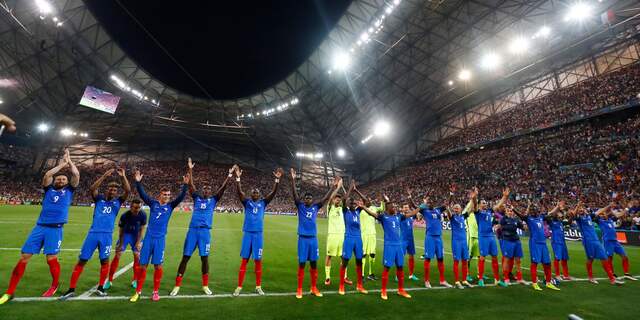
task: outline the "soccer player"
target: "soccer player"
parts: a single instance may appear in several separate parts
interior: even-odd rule
[[[96,294],[100,296],[106,296],[104,285],[109,273],[109,258],[112,246],[112,238],[115,221],[121,206],[128,198],[131,191],[131,187],[127,179],[123,168],[117,168],[117,173],[121,178],[123,183],[124,193],[118,197],[118,192],[120,185],[116,182],[109,182],[106,194],[99,194],[99,187],[105,180],[113,174],[114,169],[108,170],[90,186],[90,192],[95,204],[93,212],[93,219],[92,224],[82,246],[78,261],[73,270],[68,290],[59,299],[63,301],[75,296],[75,289],[80,276],[82,274],[84,267],[97,248],[101,265],[100,267],[99,280]]]
[[[340,270],[340,280],[338,294],[345,295],[345,273],[351,256],[355,254],[357,283],[356,290],[360,293],[365,294],[369,293],[363,287],[362,261],[363,255],[363,245],[361,236],[360,219],[360,214],[361,210],[355,200],[350,197],[352,191],[356,189],[355,180],[352,180],[348,191],[343,202],[343,216],[345,227],[345,233],[342,256],[342,262]]]
[[[479,244],[478,229],[478,225],[474,214],[470,214],[466,219],[467,237],[467,244],[469,251],[470,258],[467,263],[468,269],[471,269],[471,259],[475,257],[479,261],[480,257]],[[469,274],[466,279],[469,283],[473,281],[473,277]],[[474,205],[475,210],[471,211],[467,212],[473,212],[477,211],[477,202]],[[479,262],[476,268],[477,275],[479,275]],[[466,210],[470,208],[465,208]]]
[[[463,211],[461,206],[458,204],[451,205],[451,197],[449,203],[450,207],[446,211],[449,217],[452,231],[451,242],[451,248],[454,261],[453,266],[453,270],[455,282],[454,286],[459,289],[463,289],[472,285],[467,281],[468,273],[468,268],[469,252],[467,239],[466,219],[470,216],[468,212],[475,212],[476,199],[478,191],[475,189],[469,194],[469,202]],[[459,266],[461,262],[462,266],[462,277],[460,277]],[[452,193],[455,191],[452,187]]]
[[[304,277],[304,271],[307,260],[310,266],[311,290],[311,294],[318,297],[322,297],[322,293],[317,289],[317,278],[318,274],[317,267],[317,261],[319,257],[319,251],[316,220],[318,212],[325,202],[327,202],[333,193],[339,189],[342,182],[340,177],[336,178],[333,185],[319,202],[313,202],[313,195],[308,192],[304,194],[304,200],[301,201],[297,191],[295,182],[296,176],[296,169],[290,168],[290,180],[295,206],[297,207],[298,223],[298,272],[297,276],[298,284],[295,298],[302,299],[302,288]]]
[[[555,271],[556,279],[568,281],[574,279],[569,275],[568,262],[569,257],[568,250],[564,234],[564,227],[566,223],[563,219],[564,215],[565,203],[564,201],[559,201],[558,205],[546,215],[545,220],[549,226],[552,234],[552,239],[551,246],[554,254],[554,258],[553,262]],[[560,265],[562,265],[562,278],[560,275]]]
[[[621,257],[624,275],[624,278],[630,280],[634,281],[638,280],[629,273],[629,260],[622,245],[619,242],[616,235],[615,225],[614,222],[620,217],[616,217],[611,211],[616,204],[612,203],[598,211],[598,216],[595,218],[602,232],[602,240],[611,270],[613,271],[613,255],[617,254]]]
[[[511,191],[507,188],[503,190],[502,197],[498,203],[494,208],[488,208],[488,204],[485,200],[481,200],[478,209],[474,214],[478,225],[479,245],[480,257],[478,263],[478,287],[484,287],[484,278],[485,260],[487,256],[491,256],[491,263],[494,279],[494,284],[499,285],[500,281],[498,258],[497,260],[498,251],[495,234],[493,226],[499,223],[494,218],[494,210],[496,211],[505,204],[510,192]]]
[[[142,199],[150,208],[148,227],[145,235],[140,253],[140,265],[137,271],[137,286],[134,294],[130,299],[131,302],[138,302],[146,278],[147,266],[151,262],[154,266],[154,286],[152,294],[152,301],[159,301],[160,298],[158,293],[163,273],[163,263],[167,229],[168,224],[174,210],[184,199],[188,189],[189,181],[189,175],[183,176],[183,182],[180,194],[174,199],[170,201],[171,195],[171,191],[165,187],[161,188],[158,199],[154,199],[147,195],[141,182],[143,176],[139,170],[135,170],[135,183],[136,189]]]
[[[239,198],[244,207],[243,237],[240,255],[242,259],[238,276],[238,285],[233,294],[234,297],[239,296],[243,285],[247,265],[249,258],[253,257],[255,268],[256,285],[255,292],[259,295],[264,295],[261,285],[263,244],[263,231],[264,215],[266,207],[273,199],[276,195],[283,172],[282,168],[278,168],[272,173],[275,177],[274,185],[272,191],[262,199],[260,191],[256,188],[252,189],[250,197],[247,198],[241,187],[241,179],[242,171],[237,165],[235,170],[236,178],[236,185]]]
[[[147,222],[147,215],[141,210],[142,204],[140,199],[135,199],[130,202],[130,206],[129,210],[122,214],[119,221],[119,231],[118,240],[116,246],[116,252],[110,266],[108,281],[105,283],[104,288],[106,290],[110,288],[116,272],[118,268],[120,258],[129,245],[133,254],[133,277],[131,285],[134,289],[137,287],[136,272],[139,268],[140,251],[142,244],[142,238]]]
[[[0,306],[13,298],[17,286],[24,273],[27,264],[34,254],[39,254],[42,249],[46,257],[52,279],[51,287],[41,296],[50,297],[56,293],[59,284],[60,266],[57,258],[62,242],[63,226],[68,220],[68,213],[74,193],[79,183],[80,173],[70,157],[69,151],[65,150],[63,161],[59,164],[45,173],[42,182],[44,193],[40,215],[34,228],[21,249],[21,256],[12,273],[7,291],[0,299]],[[72,176],[70,180],[64,175],[57,173],[61,170],[69,165]]]
[[[331,261],[332,257],[337,257],[341,256],[344,239],[345,229],[345,225],[343,217],[343,206],[342,208],[343,199],[341,195],[338,195],[336,190],[331,198],[327,208],[328,225],[327,240],[327,253],[325,261],[325,281],[324,283],[327,287],[331,282],[330,278],[331,272]],[[346,284],[350,285],[353,283],[349,280],[345,279]]]
[[[424,284],[426,288],[431,288],[430,279],[430,263],[434,256],[437,260],[437,265],[439,273],[439,281],[440,285],[449,288],[453,287],[445,280],[444,269],[444,252],[442,238],[442,220],[443,212],[447,207],[435,207],[432,205],[432,201],[428,194],[423,198],[423,202],[419,207],[421,216],[426,222],[426,232],[424,244],[424,267],[425,279]]]
[[[616,279],[613,274],[610,264],[608,263],[607,256],[601,242],[599,240],[594,227],[593,219],[599,215],[605,208],[601,209],[595,214],[588,214],[581,201],[579,201],[574,211],[570,213],[570,218],[576,221],[582,233],[582,241],[587,258],[586,267],[588,275],[589,281],[594,284],[598,284],[598,282],[593,276],[593,269],[592,265],[594,259],[600,259],[602,266],[608,277],[609,281],[612,285],[619,285],[624,283]]]
[[[360,215],[360,220],[363,245],[363,276],[364,278],[365,268],[368,259],[369,270],[367,277],[368,280],[377,280],[373,272],[373,264],[375,263],[376,247],[376,219],[365,212],[361,211]],[[359,192],[356,188],[355,190],[364,202],[364,205],[368,207],[372,211],[379,213],[384,212],[385,206],[385,202],[380,200],[380,206],[375,206],[372,200]]]
[[[229,169],[227,177],[214,195],[211,185],[204,185],[202,188],[202,193],[198,193],[193,178],[193,168],[195,165],[189,157],[188,162],[189,188],[193,201],[193,210],[191,220],[184,244],[183,251],[183,256],[179,265],[174,286],[169,296],[176,296],[179,292],[188,263],[197,246],[201,260],[202,290],[207,295],[213,294],[208,285],[209,279],[209,255],[211,239],[211,231],[215,207],[222,197],[228,185],[229,180],[233,175],[236,165]]]
[[[503,281],[499,281],[498,285],[505,287],[509,285],[510,279],[509,275],[512,271],[515,263],[518,282],[522,282],[521,264],[521,260],[523,253],[521,242],[516,229],[524,229],[524,225],[520,218],[517,217],[513,209],[510,205],[503,205],[504,207],[496,208],[496,212],[504,208],[505,214],[500,220],[500,228],[502,232],[502,254],[505,258],[505,263],[503,266]]]
[[[414,236],[413,231],[413,225],[415,220],[415,216],[410,216],[401,221],[401,228],[403,249],[405,255],[408,255],[409,280],[419,281],[419,278],[415,276],[414,272],[415,266],[415,256],[416,252]],[[401,210],[402,214],[406,215],[412,211],[410,204],[404,204]],[[407,191],[409,200],[411,197],[411,191]]]
[[[544,220],[547,215],[542,213],[537,212],[537,210],[532,210],[532,205],[529,200],[526,211],[519,216],[524,219],[528,227],[530,235],[529,238],[529,247],[531,263],[530,266],[532,286],[534,290],[538,291],[542,290],[538,284],[537,279],[537,265],[542,262],[544,271],[546,287],[552,290],[561,290],[552,283],[551,261],[546,241],[544,229]],[[560,203],[550,212],[555,212],[560,209]]]
[[[404,252],[401,227],[403,220],[414,216],[421,210],[417,208],[407,213],[397,213],[394,203],[390,202],[387,197],[386,201],[387,207],[384,213],[380,213],[377,211],[371,210],[365,205],[359,205],[359,209],[365,212],[381,222],[384,232],[383,268],[382,279],[381,297],[384,301],[388,299],[387,293],[388,275],[390,268],[395,265],[396,269],[396,276],[398,280],[398,289],[397,294],[406,298],[412,298],[404,288],[404,274],[403,270],[404,256]]]

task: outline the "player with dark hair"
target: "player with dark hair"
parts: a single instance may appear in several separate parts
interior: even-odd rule
[[[296,169],[290,168],[290,181],[294,203],[297,208],[298,224],[298,265],[296,298],[302,299],[302,288],[304,277],[304,271],[307,260],[310,264],[311,294],[318,297],[322,297],[322,293],[317,289],[317,279],[318,275],[317,266],[317,261],[319,258],[319,251],[316,220],[318,212],[325,202],[327,202],[335,192],[340,188],[342,181],[341,177],[336,178],[332,186],[321,200],[317,202],[313,202],[313,195],[310,193],[305,193],[302,202],[298,194],[295,181],[296,177]]]
[[[106,290],[110,288],[116,272],[118,268],[120,257],[129,245],[133,254],[133,277],[131,285],[134,290],[137,286],[137,280],[136,272],[139,268],[140,251],[142,244],[142,239],[147,221],[147,217],[144,211],[141,210],[142,204],[141,199],[135,199],[130,202],[129,210],[120,215],[118,240],[116,246],[116,252],[110,266],[108,281],[105,283],[104,288]]]
[[[339,257],[342,253],[342,248],[344,240],[345,228],[342,209],[343,197],[337,194],[337,189],[328,202],[326,211],[327,213],[327,236],[326,247],[327,245],[325,264],[325,286],[329,286],[331,282],[330,278],[331,272],[331,261],[332,257]],[[349,280],[345,278],[345,283],[350,285],[353,283]],[[340,187],[344,190],[343,186]]]
[[[180,194],[175,199],[171,200],[171,191],[165,187],[161,188],[158,199],[154,199],[147,195],[141,182],[143,176],[139,170],[135,170],[135,183],[136,189],[142,199],[150,208],[149,221],[147,231],[144,238],[140,254],[140,265],[137,271],[137,286],[134,294],[130,299],[131,302],[138,302],[146,278],[147,266],[151,262],[154,266],[154,286],[152,294],[152,301],[157,301],[160,299],[158,291],[162,277],[163,271],[164,250],[166,241],[167,227],[174,209],[182,202],[186,195],[188,189],[189,179],[189,175],[184,175]]]
[[[107,296],[104,287],[109,271],[109,258],[112,246],[112,240],[115,221],[121,206],[128,198],[131,191],[131,187],[126,177],[124,168],[117,168],[117,174],[122,178],[124,193],[118,197],[119,184],[115,182],[108,183],[106,194],[99,194],[99,187],[105,180],[112,175],[115,169],[109,169],[91,185],[90,192],[95,204],[93,212],[93,221],[91,226],[82,246],[78,261],[73,270],[70,281],[69,288],[59,299],[63,301],[75,296],[75,289],[80,276],[82,274],[84,267],[97,248],[99,254],[100,264],[100,269],[98,286],[96,292],[100,296]]]
[[[411,216],[401,221],[401,227],[402,239],[404,254],[408,256],[408,267],[409,275],[407,279],[417,281],[420,279],[414,275],[415,267],[415,256],[416,252],[415,241],[413,231],[413,225],[416,218],[415,216]],[[405,215],[412,211],[411,208],[411,202],[403,205],[401,211]],[[411,199],[411,191],[407,191],[408,194],[407,199]]]
[[[211,239],[211,231],[215,207],[222,197],[235,170],[236,164],[229,169],[227,177],[214,195],[212,186],[204,184],[201,193],[198,192],[193,180],[193,168],[195,165],[189,157],[188,162],[189,187],[191,195],[193,199],[193,208],[192,217],[184,244],[183,256],[179,265],[177,273],[174,287],[170,293],[170,297],[178,294],[181,286],[183,277],[189,261],[197,246],[201,260],[202,289],[207,296],[213,294],[208,285],[209,281],[209,255]]]
[[[554,256],[553,264],[555,271],[555,278],[558,280],[570,280],[574,279],[569,274],[568,263],[569,255],[564,233],[564,228],[567,223],[563,220],[565,207],[565,201],[559,201],[558,205],[546,215],[545,220],[549,226],[552,234],[551,239],[551,245]],[[560,275],[560,265],[562,265],[562,278]]]
[[[365,268],[368,260],[369,269],[366,280],[376,280],[376,276],[373,272],[373,265],[375,262],[377,237],[376,234],[376,219],[361,210],[360,216],[360,220],[363,245],[363,278],[365,274]],[[385,209],[385,202],[379,200],[380,206],[376,206],[370,198],[361,193],[356,188],[356,191],[364,202],[364,205],[368,207],[372,211],[379,213],[383,213]]]
[[[240,255],[242,259],[238,275],[238,285],[233,294],[234,297],[239,296],[242,288],[246,272],[246,268],[249,258],[253,257],[255,265],[256,286],[255,291],[258,295],[264,295],[261,285],[262,275],[263,234],[263,229],[265,209],[276,195],[283,172],[283,168],[278,168],[272,173],[275,177],[274,186],[270,193],[263,198],[259,189],[255,188],[252,189],[250,197],[246,197],[245,193],[242,191],[241,182],[242,170],[237,166],[235,170],[236,178],[236,184],[238,196],[244,208],[243,236]]]
[[[493,209],[488,207],[488,203],[484,200],[481,200],[479,206],[475,206],[478,210],[474,213],[478,228],[479,239],[478,237],[480,256],[478,263],[478,287],[485,287],[484,281],[485,259],[487,256],[491,256],[491,263],[494,279],[494,284],[498,285],[500,282],[499,268],[497,256],[498,256],[498,251],[495,233],[493,229],[493,226],[500,223],[494,219],[494,210],[497,210],[505,204],[510,192],[509,188],[503,189],[502,197],[498,203]]]
[[[63,233],[63,225],[67,223],[69,208],[72,202],[73,195],[79,183],[80,173],[70,157],[69,151],[65,150],[63,161],[59,164],[45,173],[42,182],[44,193],[40,215],[35,226],[21,249],[21,256],[12,273],[7,291],[0,299],[0,306],[12,299],[17,286],[24,273],[27,264],[34,254],[39,254],[41,250],[46,255],[46,259],[52,278],[52,283],[50,287],[42,296],[47,297],[53,296],[57,290],[59,285],[60,265],[57,258],[61,246]],[[72,175],[71,180],[58,172],[69,165]]]
[[[630,280],[634,281],[638,280],[629,273],[629,260],[622,245],[620,243],[617,238],[615,227],[615,221],[620,218],[614,215],[612,211],[616,204],[612,203],[598,211],[598,216],[595,218],[602,232],[602,240],[606,255],[607,255],[609,264],[613,273],[613,257],[615,253],[621,257],[623,269],[624,278]]]
[[[366,294],[368,293],[363,286],[362,264],[363,252],[363,245],[361,236],[360,219],[360,213],[361,209],[354,199],[350,197],[352,192],[356,189],[355,180],[352,180],[349,188],[343,200],[343,216],[345,227],[345,234],[342,255],[342,263],[340,269],[340,280],[338,292],[341,296],[345,294],[345,275],[348,263],[352,255],[355,255],[357,283],[356,289],[359,293]]]
[[[381,222],[384,232],[383,268],[382,280],[381,297],[384,301],[388,299],[387,293],[388,275],[390,268],[395,265],[396,269],[396,276],[398,280],[398,295],[407,298],[412,298],[404,288],[404,274],[403,270],[404,256],[404,252],[401,227],[402,220],[415,216],[421,209],[417,208],[407,213],[397,213],[394,203],[385,198],[386,205],[386,209],[384,213],[378,213],[377,211],[371,210],[364,205],[359,205],[358,208],[364,211]]]

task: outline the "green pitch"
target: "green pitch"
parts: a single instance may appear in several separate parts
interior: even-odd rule
[[[286,295],[259,297],[248,296],[236,298],[227,297],[170,299],[166,298],[174,283],[175,273],[182,254],[182,247],[190,216],[186,213],[176,212],[171,220],[165,253],[164,276],[161,288],[162,301],[154,303],[146,297],[134,305],[126,300],[90,301],[54,301],[12,302],[0,307],[0,319],[49,319],[54,318],[83,319],[90,316],[100,319],[166,319],[231,318],[327,318],[338,319],[349,316],[361,319],[384,318],[401,318],[460,319],[468,317],[479,319],[493,319],[500,316],[510,318],[565,319],[568,314],[575,313],[587,319],[613,319],[636,318],[637,312],[633,297],[640,295],[640,282],[627,281],[622,287],[613,287],[603,280],[598,286],[583,282],[561,283],[561,292],[544,291],[535,293],[530,287],[523,286],[475,288],[470,289],[422,290],[422,282],[408,282],[406,287],[418,289],[410,292],[414,298],[409,300],[390,293],[388,301],[381,301],[378,292],[371,292],[367,295],[348,293],[345,297],[335,294],[337,287],[338,261],[333,262],[331,286],[326,287],[320,282],[324,277],[323,263],[319,263],[319,288],[326,293],[321,299],[305,295],[302,300],[295,299],[297,260],[297,221],[295,217],[270,216],[265,217],[263,275],[263,288],[267,294],[282,293]],[[215,294],[230,294],[236,286],[241,236],[242,215],[215,214],[212,240],[210,286]],[[0,291],[5,291],[11,272],[19,256],[19,250],[35,222],[39,210],[37,206],[0,206]],[[59,256],[62,267],[60,291],[65,291],[82,243],[91,222],[91,208],[72,208],[64,233],[63,250]],[[50,274],[42,255],[32,258],[16,293],[16,298],[39,297],[50,285]],[[200,260],[195,255],[190,262],[180,295],[200,295]],[[569,265],[572,276],[586,278],[583,249],[579,243],[569,243],[570,258]],[[95,253],[94,258],[86,266],[77,288],[79,295],[97,284],[99,265]],[[130,296],[133,292],[129,285],[133,271],[128,270],[115,280],[109,292],[110,297]],[[640,274],[640,247],[626,247],[634,274]],[[321,261],[324,262],[326,220],[318,219]],[[254,285],[253,263],[249,263],[244,289],[245,294],[251,293]],[[424,229],[416,229],[415,234],[418,254],[422,251]],[[453,283],[451,255],[447,255],[445,261],[448,282]],[[379,276],[381,272],[382,241],[378,241],[378,257],[374,272]],[[143,294],[149,294],[153,278],[150,267]],[[380,289],[380,281],[367,281],[364,286],[370,290]],[[416,275],[422,279],[422,261],[416,257]],[[594,266],[595,277],[606,277],[598,262]],[[128,251],[119,264],[124,267],[133,260]],[[622,274],[620,259],[615,259],[616,274]],[[355,279],[354,264],[352,260],[348,273],[351,279]],[[437,280],[437,267],[432,263],[431,278]],[[445,233],[445,252],[450,247],[449,233]],[[391,274],[389,286],[393,290],[396,286]],[[305,292],[309,286],[308,271],[305,277]],[[528,259],[524,258],[523,267],[529,267]],[[529,270],[524,269],[525,278],[529,280]],[[378,237],[382,239],[383,234],[378,225]],[[471,269],[475,275],[475,260]]]

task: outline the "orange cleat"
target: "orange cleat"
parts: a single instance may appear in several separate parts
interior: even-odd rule
[[[368,291],[361,286],[358,286],[356,289],[359,293],[364,294],[368,294]]]
[[[52,286],[46,291],[42,294],[42,297],[51,297],[57,292],[58,288],[57,284],[56,286]]]
[[[381,292],[381,299],[386,300],[388,300],[388,297],[386,292]]]
[[[303,295],[302,294],[302,289],[300,288],[298,288],[296,293],[296,297],[297,299],[301,299]]]
[[[310,293],[315,296],[317,297],[321,297],[324,295],[316,288],[311,288],[311,289]]]
[[[345,284],[349,285],[353,285],[353,282],[347,278],[345,278],[344,281]]]
[[[400,290],[396,293],[400,296],[410,299],[411,297],[411,295],[407,292],[404,290]]]

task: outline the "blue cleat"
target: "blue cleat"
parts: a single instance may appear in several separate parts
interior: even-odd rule
[[[477,286],[480,287],[485,287],[484,281],[485,280],[482,279],[478,280],[478,282]]]
[[[106,290],[110,289],[111,287],[111,282],[107,280],[103,286],[103,289]]]
[[[137,287],[137,280],[133,280],[131,283],[131,287],[134,289],[138,288]]]

